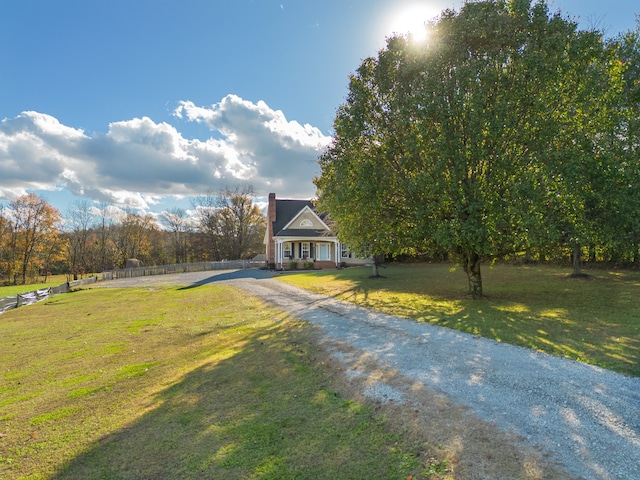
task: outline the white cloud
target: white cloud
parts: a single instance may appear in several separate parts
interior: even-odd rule
[[[310,196],[314,193],[310,181],[317,172],[317,157],[331,140],[317,128],[307,124],[303,126],[294,121],[287,121],[283,112],[271,109],[263,100],[255,104],[234,95],[228,95],[220,102],[208,108],[199,107],[190,102],[182,102],[175,113],[180,119],[184,116],[190,120],[206,124],[211,130],[219,132],[226,138],[225,142],[234,152],[236,161],[244,166],[259,192],[264,193],[276,186],[297,195]],[[306,190],[298,189],[289,184],[304,185]]]
[[[185,122],[196,122],[206,125],[213,133],[207,140],[185,138],[177,128],[165,122],[157,123],[146,117],[110,123],[107,133],[89,135],[81,130],[63,125],[54,117],[36,112],[25,112],[14,118],[1,120],[0,126],[0,199],[12,199],[28,191],[67,188],[73,193],[100,202],[112,203],[125,208],[148,210],[166,196],[186,197],[241,183],[251,184],[260,197],[273,190],[281,197],[311,197],[314,193],[312,178],[318,173],[317,158],[330,140],[313,126],[287,120],[283,112],[271,109],[264,101],[253,103],[234,95],[229,95],[210,107],[199,107],[188,101],[181,102],[173,115]]]
[[[0,189],[0,197],[11,199],[24,194],[28,190],[50,190],[55,188],[57,182],[67,167],[73,164],[78,156],[80,144],[87,138],[82,131],[62,125],[53,117],[35,112],[25,112],[11,120],[4,119],[0,125],[0,178],[2,182]]]

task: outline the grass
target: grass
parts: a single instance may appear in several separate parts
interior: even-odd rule
[[[450,328],[607,368],[627,375],[640,376],[640,273],[617,271],[588,271],[590,279],[568,279],[569,270],[544,266],[515,267],[508,265],[484,266],[482,271],[484,291],[487,297],[481,300],[466,298],[466,276],[463,271],[446,264],[393,264],[380,271],[384,279],[370,279],[370,268],[355,268],[342,270],[299,273],[278,277],[283,281],[388,313]]]
[[[0,320],[0,479],[58,479],[209,478],[242,479],[310,478],[319,479],[356,478],[380,479],[407,478],[434,478],[436,459],[421,462],[402,432],[387,427],[385,416],[369,405],[348,397],[334,386],[335,372],[324,364],[310,327],[228,286],[208,285],[187,290],[167,287],[130,289],[88,289],[58,296],[38,304],[4,313]]]
[[[66,275],[53,275],[55,276],[50,276],[45,283],[42,279],[45,277],[40,277],[36,282],[24,285],[16,285],[0,286],[0,298],[10,297],[15,295],[56,286],[67,282],[68,280]]]

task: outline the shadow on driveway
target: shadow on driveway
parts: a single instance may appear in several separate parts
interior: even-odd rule
[[[217,274],[215,273],[208,277],[181,288],[178,290],[184,290],[199,287],[208,284],[223,281],[245,279],[267,279],[272,278],[276,275],[273,271],[252,269],[246,269],[246,270],[224,271],[226,272]]]

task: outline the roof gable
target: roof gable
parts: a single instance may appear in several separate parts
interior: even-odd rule
[[[330,230],[328,226],[324,222],[310,206],[306,205],[302,210],[295,215],[287,225],[285,225],[284,229],[305,229],[326,230]]]
[[[310,234],[315,231],[314,236],[331,234],[330,229],[323,219],[315,210],[311,201],[299,200],[276,200],[276,219],[273,223],[273,232],[274,236],[295,232],[299,234],[304,233]]]

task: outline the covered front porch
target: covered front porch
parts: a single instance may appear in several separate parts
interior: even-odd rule
[[[340,265],[341,257],[341,245],[337,238],[324,238],[320,239],[302,238],[279,238],[275,237],[275,258],[276,268],[281,269],[289,269],[293,261],[297,263],[297,268],[308,268],[308,263],[313,262],[315,268],[335,268]]]

